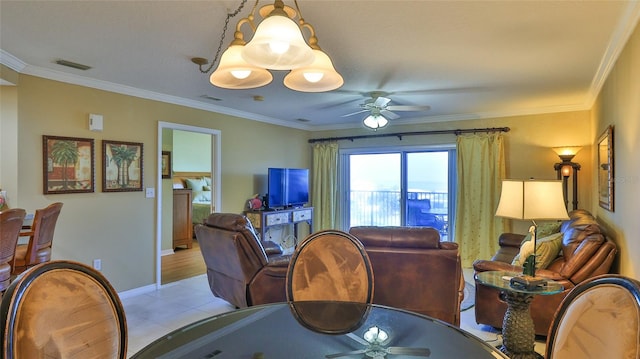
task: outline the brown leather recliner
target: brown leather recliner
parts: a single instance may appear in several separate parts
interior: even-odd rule
[[[242,308],[254,305],[286,301],[286,275],[291,255],[282,255],[282,248],[274,242],[260,242],[247,219],[243,215],[227,213],[213,213],[201,224],[195,226],[196,235],[207,269],[207,274],[210,288],[214,295],[227,301],[238,308]]]
[[[617,250],[617,246],[601,232],[601,228],[594,217],[588,212],[584,210],[575,210],[570,213],[570,219],[562,223],[560,231],[563,233],[561,254],[545,269],[536,269],[536,276],[542,277],[560,282],[564,288],[563,292],[553,295],[537,295],[533,297],[530,308],[536,335],[546,336],[555,312],[564,298],[573,287],[589,278],[608,273],[614,260]],[[500,290],[481,284],[476,279],[476,287],[475,316],[477,324],[485,324],[498,328],[502,327],[503,320],[507,305],[501,298]],[[519,251],[520,245],[525,236],[511,233],[503,233],[499,239],[500,249],[491,260],[478,260],[474,262],[473,266],[476,273],[486,271],[511,271],[522,273],[523,267],[511,265],[512,260]]]
[[[441,242],[439,233],[436,229],[428,227],[387,227],[361,226],[351,228],[349,232],[360,240],[363,244],[372,264],[374,276],[374,303],[408,310],[436,318],[455,325],[460,324],[460,306],[463,298],[464,282],[457,242]]]

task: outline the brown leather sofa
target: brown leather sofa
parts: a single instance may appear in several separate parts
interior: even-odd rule
[[[348,231],[362,242],[371,261],[374,274],[374,303],[408,310],[433,317],[455,325],[460,324],[460,306],[463,298],[464,282],[457,244],[452,242],[441,242],[439,233],[436,229],[428,227],[387,227],[361,226],[352,228]]]
[[[250,223],[244,216],[238,214],[224,213],[213,213],[201,224],[195,226],[196,235],[207,269],[207,274],[210,288],[214,295],[227,301],[238,308],[261,304],[286,301],[286,275],[291,255],[282,255],[282,248],[274,242],[261,242],[256,236]]]
[[[547,278],[560,282],[564,286],[564,291],[555,295],[539,295],[533,297],[530,308],[531,313],[534,323],[536,335],[546,336],[555,312],[564,298],[573,287],[589,278],[608,273],[614,260],[617,250],[615,243],[606,237],[603,233],[595,218],[588,212],[584,210],[575,210],[570,213],[570,219],[562,223],[560,230],[562,234],[562,246],[559,256],[545,269],[536,269],[536,276]],[[477,323],[489,325],[498,328],[502,327],[503,319],[507,305],[501,298],[500,291],[480,283],[476,279],[476,289],[475,314]],[[486,271],[513,271],[521,273],[523,268],[511,265],[512,260],[519,251],[521,243],[525,236],[511,233],[503,233],[499,239],[500,249],[491,260],[476,260],[473,265],[475,273]]]

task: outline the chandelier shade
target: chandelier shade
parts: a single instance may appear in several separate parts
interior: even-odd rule
[[[337,73],[328,55],[319,49],[314,49],[315,60],[308,66],[292,70],[284,79],[285,86],[293,90],[305,92],[321,92],[334,90],[342,86],[344,81],[341,75]]]
[[[210,75],[210,82],[215,86],[228,89],[247,89],[260,87],[269,84],[273,78],[272,74],[266,69],[255,66],[248,63],[242,58],[241,53],[244,46],[240,45],[231,45],[223,54],[217,69]]]
[[[290,70],[309,65],[314,61],[314,55],[311,48],[307,45],[297,24],[285,15],[274,14],[277,9],[268,17],[259,24],[253,37],[245,46],[242,52],[242,56],[248,63],[265,68],[275,70]]]

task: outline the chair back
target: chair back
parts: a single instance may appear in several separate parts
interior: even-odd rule
[[[458,326],[460,322],[461,304],[464,294],[464,277],[457,243],[441,241],[440,234],[435,228],[425,227],[375,226],[357,226],[349,228],[349,233],[359,239],[364,246],[372,264],[376,282],[376,294],[373,303],[407,310],[430,316]]]
[[[577,285],[565,298],[556,312],[548,333],[545,358],[549,359],[598,358],[640,358],[640,282],[623,276],[610,274],[591,278]]]
[[[30,235],[29,243],[24,252],[19,249],[14,260],[14,273],[17,269],[19,273],[23,268],[51,260],[52,242],[56,225],[63,203],[58,202],[50,205],[45,208],[36,210],[31,231],[27,233],[23,233],[22,236]]]
[[[6,291],[0,304],[0,328],[3,340],[2,358],[62,358],[71,359],[102,358],[109,359],[127,357],[127,326],[123,307],[115,290],[101,273],[83,264],[69,261],[50,261],[33,267],[16,278]]]
[[[335,230],[327,230],[312,234],[299,244],[294,253],[289,264],[287,275],[287,300],[291,302],[302,301],[339,301],[344,302],[371,303],[373,299],[374,285],[374,276],[370,260],[362,244],[357,238],[350,234]]]
[[[0,211],[0,291],[4,291],[9,285],[10,278],[12,271],[12,267],[18,239],[26,213],[25,209],[14,208]]]
[[[250,305],[247,296],[247,287],[257,274],[268,262],[268,257],[260,242],[250,228],[247,219],[241,215],[230,213],[213,213],[206,219],[204,224],[196,225],[195,232],[207,269],[207,275],[211,291],[217,296],[242,309]]]

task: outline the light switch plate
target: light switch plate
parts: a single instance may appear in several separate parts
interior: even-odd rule
[[[145,194],[146,198],[154,198],[155,196],[155,189],[153,188],[146,188]]]

